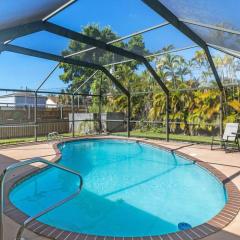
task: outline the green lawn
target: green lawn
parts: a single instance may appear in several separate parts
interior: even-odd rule
[[[0,145],[13,144],[28,142],[33,142],[34,140],[34,138],[32,137],[26,137],[24,138],[16,138],[4,139],[0,139]],[[39,141],[41,138],[40,136]],[[46,137],[45,138],[46,140]]]
[[[4,139],[0,139],[0,145],[17,144],[19,143],[34,142],[34,137],[22,137],[20,138],[14,138]],[[47,136],[39,136],[38,139],[39,143],[41,141],[45,141],[47,140]],[[73,135],[70,133],[64,133],[66,134],[61,134],[62,136],[66,137],[70,137]]]
[[[181,134],[170,134],[170,140],[188,142],[210,143],[211,143],[211,141],[212,137],[204,136],[188,136]],[[131,136],[134,137],[146,138],[157,139],[165,139],[167,134],[163,133],[159,133],[151,130],[142,132],[143,131],[138,130],[134,130],[132,131],[131,132]],[[34,137],[26,137],[24,138],[20,138],[4,139],[0,139],[0,145],[15,144],[29,142],[34,142]],[[117,133],[113,133],[110,135],[121,136],[127,136],[127,132],[121,132]],[[47,136],[40,136],[39,138],[38,136],[38,141],[43,141],[47,140]],[[71,137],[72,135],[71,133],[67,133],[65,134],[61,134],[65,137]]]
[[[179,141],[192,142],[207,143],[211,143],[211,141],[212,137],[206,136],[189,136],[181,134],[169,134],[170,140]],[[152,131],[151,130],[147,131],[134,130],[132,131],[131,132],[131,136],[134,137],[148,138],[157,139],[166,139],[166,134],[164,133],[160,133]],[[120,133],[115,133],[111,135],[123,136],[127,136],[127,133],[125,132],[118,132]]]

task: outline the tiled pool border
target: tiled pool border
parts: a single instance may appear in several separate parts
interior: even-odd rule
[[[220,181],[224,184],[228,194],[228,201],[220,213],[213,217],[210,221],[190,229],[172,233],[156,236],[132,237],[119,237],[90,235],[66,231],[47,225],[36,220],[35,220],[26,228],[41,236],[56,240],[128,240],[194,240],[201,239],[215,233],[224,228],[236,217],[240,209],[240,192],[234,183],[220,171],[213,167],[209,164],[197,158],[181,152],[177,150],[173,150],[150,140],[131,138],[130,139],[122,137],[120,138],[116,137],[84,137],[66,140],[62,142],[68,142],[86,139],[108,139],[137,141],[161,148],[168,151],[173,151],[174,153],[194,162],[214,175]],[[7,197],[6,202],[5,214],[19,224],[21,224],[30,216],[28,216],[14,206]],[[43,169],[33,169],[25,173],[24,173],[8,182],[6,188],[6,192],[7,196],[12,188],[17,184],[23,180],[42,170]],[[59,143],[54,143],[53,145],[56,155],[51,161],[55,162],[59,161],[61,157],[61,153],[58,147]]]

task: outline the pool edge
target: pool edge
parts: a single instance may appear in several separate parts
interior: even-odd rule
[[[145,239],[152,240],[190,240],[201,239],[217,232],[221,230],[231,223],[238,213],[240,209],[240,192],[234,183],[220,171],[213,167],[209,164],[197,158],[176,150],[174,153],[194,162],[214,175],[225,187],[228,193],[228,201],[221,211],[209,221],[191,229],[163,235],[155,236],[132,237],[137,240]],[[103,240],[107,239],[110,240],[128,239],[129,240],[133,238],[129,237],[114,237],[91,235],[76,233],[55,228],[35,220],[26,228],[37,234],[49,238],[59,240],[75,240],[79,239],[84,240],[92,240],[99,239]],[[83,137],[65,140],[61,142],[52,144],[56,154],[52,161],[56,162],[61,159],[61,152],[59,149],[59,145],[65,142],[70,142],[85,139],[107,139],[122,140],[137,141],[169,151],[173,151],[173,150],[158,143],[149,140],[133,138],[119,137],[92,136],[90,137]],[[6,209],[5,214],[20,225],[22,223],[29,217],[18,209],[10,202],[9,198],[7,198]],[[11,181],[7,185],[7,196],[13,187],[20,182],[33,175],[47,168],[41,169],[33,169],[26,173],[24,173]]]

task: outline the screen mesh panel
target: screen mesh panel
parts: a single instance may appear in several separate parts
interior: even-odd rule
[[[93,50],[92,46],[87,45],[83,45],[83,48],[80,47],[78,51],[72,51],[72,49],[68,49],[68,50],[63,52],[63,55],[69,57],[73,59],[84,61],[91,63],[102,65],[106,65],[111,64],[117,62],[128,60],[129,58],[107,51],[98,48],[94,48]],[[90,48],[91,48],[91,50],[87,50]]]
[[[61,12],[49,20],[56,24],[58,24],[75,31],[83,31],[84,27],[91,24],[95,24],[102,28],[106,26],[111,26],[112,31],[119,36],[124,36],[140,30],[148,28],[161,23],[165,20],[160,17],[160,16],[146,6],[142,1],[136,0],[119,0],[115,1],[109,0],[80,0],[65,9]],[[110,41],[102,36],[101,41]],[[71,18],[71,21],[67,20]]]
[[[35,21],[40,20],[44,18],[53,12],[69,2],[73,2],[72,1],[66,0],[50,0],[52,1],[46,0],[37,1],[29,0],[20,0],[16,1],[12,0],[2,0],[0,4],[0,30],[3,29]]]
[[[85,50],[81,50],[77,52],[75,52],[68,54],[64,55],[66,56],[76,60],[79,60],[87,62],[105,66],[105,67],[109,67],[117,65],[126,64],[136,61],[134,59],[125,57],[121,55],[117,54],[107,51],[98,48],[94,48],[94,49],[91,47]],[[145,56],[149,57],[149,53],[148,55],[147,52]]]
[[[37,88],[50,72],[56,64],[56,62],[34,57],[24,56],[26,55],[17,54],[9,52],[2,52],[0,60],[1,72],[1,88],[25,89],[29,89],[34,90]],[[48,86],[52,88],[56,87],[62,87],[63,85],[62,81],[58,81],[52,80]]]
[[[40,51],[51,53],[57,55],[61,55],[63,50],[67,47],[70,41],[68,38],[65,38],[45,31],[41,31],[35,33],[18,38],[12,41],[11,44]]]
[[[240,44],[239,46],[240,40],[240,35],[224,32],[216,30],[214,30],[198,26],[193,25],[191,24],[187,24],[188,28],[189,27],[195,32],[206,42],[211,44],[216,45],[229,49],[237,51],[240,51]]]
[[[158,0],[163,4],[179,18],[189,19],[197,21],[208,24],[225,27],[231,29],[240,30],[240,16],[238,10],[240,4],[238,0],[218,1],[220,0],[197,0],[199,1],[193,0]]]
[[[240,59],[212,48],[210,48],[211,53],[213,57],[214,62],[220,78],[224,86],[229,86],[236,85],[240,84]]]
[[[111,44],[113,45],[121,47],[127,50],[135,53],[140,55],[144,55],[144,56],[158,52],[163,48],[165,48],[171,45],[175,47],[176,48],[182,48],[188,46],[193,45],[193,42],[188,38],[180,32],[170,25],[159,28],[130,38],[123,41],[122,44],[117,43]],[[134,47],[133,45],[134,41],[136,46]],[[175,36],[174,38],[171,36]],[[141,44],[142,42],[143,46]]]
[[[41,85],[39,84],[43,85],[39,88],[40,91],[55,92],[68,92],[69,86],[69,84],[62,80],[61,81],[61,77],[64,73],[63,69],[62,69],[56,65],[59,63],[55,63],[55,65],[51,66],[50,71],[46,71],[44,75],[42,75],[42,79],[39,79],[38,83],[38,87]]]
[[[102,65],[111,64],[111,63],[123,61],[129,59],[124,57],[117,54],[112,53],[108,51],[100,49],[90,45],[76,41],[45,31],[41,31],[35,33],[18,38],[12,41],[11,44],[40,51],[46,52],[57,55],[61,55],[67,58],[70,58],[96,64]],[[123,47],[124,43],[123,42],[116,44]]]
[[[109,42],[118,39],[123,34],[128,34],[134,31],[143,29],[165,21],[141,2],[134,0],[130,2],[126,0],[118,0],[118,7],[109,0],[101,2],[94,0],[90,1],[84,0],[79,1],[50,19],[54,23],[77,30],[81,29],[82,33],[103,41],[109,44]],[[54,54],[87,62],[107,66],[112,64],[132,60],[121,55],[100,49],[93,46],[68,39],[45,31],[41,31],[14,40],[12,43],[16,45]],[[146,56],[160,52],[167,49],[182,48],[193,44],[192,41],[170,25],[168,25],[136,36],[127,38],[111,44],[140,55]],[[235,25],[232,21],[227,21],[228,18],[238,20],[237,16],[226,13],[230,10],[225,10],[223,3],[217,4],[215,0],[210,3],[207,1],[201,0],[198,4],[192,0],[181,0],[177,2],[173,0],[168,1],[162,0],[161,2],[180,18],[187,18],[203,22],[221,26],[226,26],[233,29],[237,29],[237,20]],[[233,51],[240,51],[239,45],[240,41],[238,34],[233,34],[198,26],[191,24],[186,24],[207,43],[223,47]],[[188,81],[192,79],[197,82],[194,86],[208,86],[212,84],[213,77],[210,73],[208,64],[200,66],[201,65],[191,64],[191,73],[185,74],[183,81]],[[56,0],[43,6],[44,1],[28,8],[28,12],[31,13],[35,20],[44,14],[47,15],[47,11],[51,12],[70,1]],[[185,60],[189,64],[195,57],[196,51],[192,50],[179,53],[170,54]],[[90,32],[95,30],[90,28],[86,31],[86,23],[90,24],[96,22],[98,23],[100,32],[108,22],[112,25],[105,29],[105,33],[102,35]],[[157,69],[159,63],[166,55],[155,58],[148,58]],[[0,5],[2,11],[11,6],[11,2]],[[92,13],[86,16],[86,11],[91,6]],[[228,7],[231,9],[235,1],[231,0]],[[143,16],[149,21],[138,21]],[[93,14],[101,8],[102,10],[101,14]],[[27,1],[22,0],[22,8],[26,5]],[[142,68],[138,66],[137,72],[143,72]],[[182,66],[178,66],[175,71],[181,71]],[[28,15],[25,21],[32,21]],[[177,89],[180,86],[169,86]],[[210,13],[215,8],[215,14]],[[70,17],[71,15],[71,21],[65,20]],[[57,72],[61,75],[62,69]],[[19,17],[17,21],[22,23]],[[110,14],[104,14],[105,12]]]
[[[158,73],[162,78],[165,82],[168,88],[174,90],[178,90],[193,89],[201,87],[210,87],[216,84],[216,82],[209,64],[203,51],[199,48],[194,48],[186,50],[177,52],[169,53],[155,57],[152,62],[155,64]]]

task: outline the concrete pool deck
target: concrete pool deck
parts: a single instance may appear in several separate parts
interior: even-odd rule
[[[186,143],[168,142],[157,140],[144,139],[144,141],[155,144],[175,150],[206,162],[223,173],[226,176],[240,189],[240,153],[226,153],[221,150],[217,150],[211,151],[209,145],[203,145]],[[11,146],[4,148],[0,148],[0,172],[7,166],[13,163],[36,157],[40,157],[47,160],[56,160],[56,153],[53,144],[43,143],[36,144],[28,144],[15,146]],[[240,213],[238,212],[237,216],[233,220],[233,221],[221,230],[203,239],[208,240],[240,240]],[[15,223],[11,218],[5,216],[5,236],[4,240],[14,240],[19,225]],[[39,236],[27,230],[24,235],[26,239],[31,239],[36,240],[43,239],[52,239]],[[30,170],[32,168],[25,169],[25,168],[9,176],[11,179],[22,172]],[[112,138],[110,135],[103,138]],[[136,138],[130,138],[134,140],[139,140]],[[39,165],[35,165],[35,167],[42,167]],[[175,240],[171,237],[169,237],[170,240]],[[59,237],[59,239],[68,239],[64,238]]]

